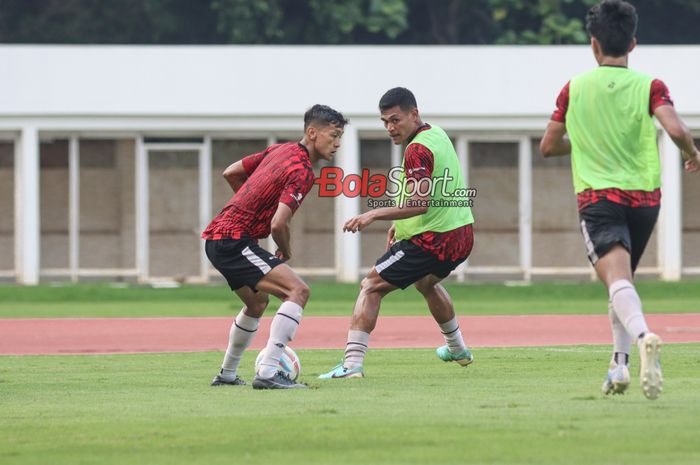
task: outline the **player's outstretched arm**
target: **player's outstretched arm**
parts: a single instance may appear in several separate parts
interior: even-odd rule
[[[663,105],[658,107],[654,110],[654,114],[661,125],[681,151],[682,156],[685,161],[685,169],[690,172],[698,171],[700,168],[700,152],[695,145],[692,135],[690,131],[680,118],[672,105]]]
[[[377,220],[393,220],[410,218],[416,216],[421,215],[426,213],[428,209],[428,203],[430,199],[416,194],[410,198],[411,204],[409,205],[390,207],[386,207],[375,209],[349,219],[344,224],[343,231],[355,233],[361,231],[372,223]]]
[[[544,157],[563,156],[571,153],[571,144],[569,139],[565,137],[566,132],[566,128],[565,124],[557,121],[550,120],[540,144],[540,151]]]
[[[271,234],[273,239],[277,245],[278,249],[275,255],[285,262],[291,258],[290,241],[290,223],[293,213],[290,207],[283,203],[279,203],[276,212],[273,217],[271,223]]]
[[[243,167],[242,161],[238,161],[228,166],[224,171],[223,175],[226,180],[234,192],[234,193],[238,191],[248,177]]]

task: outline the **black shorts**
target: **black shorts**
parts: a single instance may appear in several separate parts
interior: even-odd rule
[[[402,289],[406,288],[427,275],[432,274],[442,278],[446,277],[460,264],[467,258],[457,261],[441,261],[435,256],[407,240],[396,241],[392,246],[375,264],[375,269],[382,278],[389,283]]]
[[[616,244],[621,244],[630,253],[632,271],[635,271],[654,228],[659,212],[659,206],[649,207],[631,207],[617,204],[607,200],[601,200],[584,208],[579,211],[580,224],[590,262],[595,265],[599,258],[603,256]]]
[[[207,256],[214,267],[224,276],[232,290],[236,290],[244,286],[248,286],[255,292],[257,283],[271,270],[283,262],[259,246],[256,241],[247,238],[235,239],[206,240],[205,249]]]

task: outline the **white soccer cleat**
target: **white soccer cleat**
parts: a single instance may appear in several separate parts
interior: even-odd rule
[[[626,391],[630,384],[630,376],[628,367],[625,365],[618,365],[614,363],[611,363],[607,376],[602,386],[602,391],[605,395],[614,394],[622,394]]]
[[[663,382],[662,373],[660,365],[660,354],[662,343],[661,338],[653,333],[646,333],[638,344],[640,357],[640,381],[643,393],[647,398],[652,400],[656,399],[663,389]]]

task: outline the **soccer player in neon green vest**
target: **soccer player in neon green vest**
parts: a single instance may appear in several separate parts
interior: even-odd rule
[[[628,56],[636,44],[637,13],[632,4],[618,0],[606,0],[588,10],[586,28],[591,38],[591,45],[598,67],[575,77],[564,87],[557,100],[557,107],[543,137],[540,148],[545,157],[571,154],[574,187],[577,194],[580,224],[589,259],[609,292],[609,310],[614,346],[608,373],[601,390],[606,394],[620,394],[625,392],[631,382],[628,366],[631,345],[636,340],[640,356],[640,381],[644,395],[651,400],[657,398],[661,391],[663,381],[659,358],[662,340],[648,329],[642,310],[642,305],[633,283],[633,275],[656,222],[660,206],[660,170],[654,116],[680,149],[688,172],[697,171],[700,166],[700,154],[689,131],[677,115],[664,82],[628,68]]]
[[[414,285],[423,296],[432,315],[439,326],[446,343],[437,349],[437,357],[446,362],[454,361],[463,366],[469,365],[473,358],[463,339],[450,297],[445,289],[439,283],[469,256],[473,245],[472,216],[467,191],[455,150],[447,134],[439,127],[425,123],[421,120],[414,95],[410,90],[398,87],[386,92],[379,101],[380,116],[394,145],[407,143],[400,179],[396,205],[374,209],[345,221],[344,230],[354,233],[362,230],[376,220],[391,220],[393,224],[388,231],[387,250],[362,281],[360,293],[355,304],[343,362],[321,377],[323,379],[364,377],[363,367],[370,334],[376,325],[381,299],[393,290]]]

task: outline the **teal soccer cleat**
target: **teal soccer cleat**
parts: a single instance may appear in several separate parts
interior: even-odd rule
[[[465,367],[473,362],[474,358],[471,352],[466,348],[458,354],[453,354],[449,349],[447,345],[443,345],[436,349],[436,353],[437,357],[446,362],[450,362],[452,361],[456,362],[460,365]]]
[[[345,368],[342,362],[328,372],[319,376],[319,379],[328,379],[351,378],[363,378],[364,376],[363,367]]]

